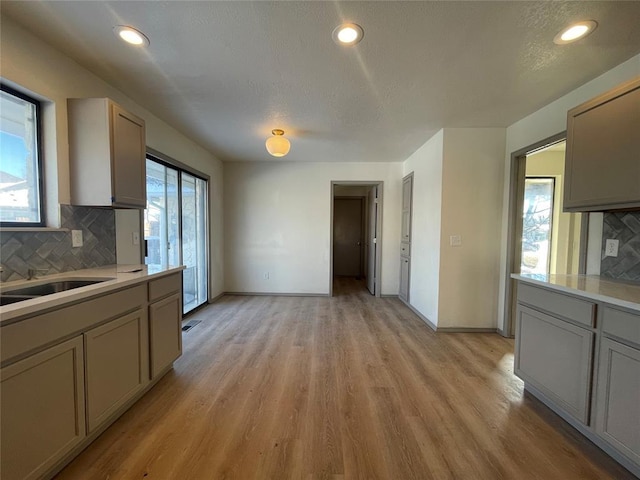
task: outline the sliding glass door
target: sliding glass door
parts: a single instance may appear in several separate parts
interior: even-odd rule
[[[183,273],[183,312],[187,313],[207,301],[208,281],[208,268],[207,247],[208,243],[207,214],[207,181],[180,169],[147,157],[147,206],[144,216],[144,231],[147,244],[146,264],[161,267],[185,265]]]
[[[207,256],[206,241],[207,237],[206,222],[206,181],[182,171],[181,179],[182,233],[182,261],[186,268],[183,273],[183,295],[185,312],[193,309],[207,300]]]

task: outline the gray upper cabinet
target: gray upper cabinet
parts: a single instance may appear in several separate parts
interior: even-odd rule
[[[69,138],[71,185],[71,202],[75,205],[98,206],[112,206],[130,208],[146,208],[145,129],[144,120],[128,112],[111,100],[104,98],[68,99]]]
[[[640,77],[598,97],[574,108],[568,112],[565,172],[564,211],[599,211],[640,207]]]

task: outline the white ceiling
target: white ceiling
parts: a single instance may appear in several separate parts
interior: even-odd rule
[[[250,160],[272,160],[263,145],[273,128],[283,128],[293,144],[287,161],[403,161],[442,127],[505,127],[640,52],[640,2],[540,1],[457,2],[341,1],[245,2],[135,1],[1,1],[1,12],[64,52],[225,161]],[[587,19],[596,19],[600,25],[592,35],[575,44],[557,47],[551,40],[568,23]],[[364,41],[354,47],[340,47],[332,42],[331,31],[343,21],[357,22],[365,29]],[[146,51],[128,46],[116,38],[111,29],[118,24],[129,24],[143,31],[152,41]]]

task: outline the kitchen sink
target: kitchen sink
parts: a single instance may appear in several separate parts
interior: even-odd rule
[[[109,280],[113,280],[110,278],[104,278],[102,279],[80,280],[64,280],[54,281],[37,285],[29,286],[8,290],[0,293],[0,305],[6,305],[43,296],[66,291],[91,285],[103,282]]]

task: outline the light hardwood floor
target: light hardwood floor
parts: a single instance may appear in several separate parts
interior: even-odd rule
[[[528,394],[524,396],[522,382],[513,375],[513,342],[496,334],[434,333],[396,298],[374,299],[355,280],[337,279],[334,298],[310,297],[227,296],[188,318],[202,322],[184,335],[184,354],[173,371],[66,468],[57,479],[308,479],[475,479],[562,479],[632,479],[631,475]]]

